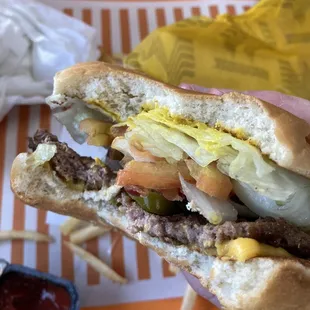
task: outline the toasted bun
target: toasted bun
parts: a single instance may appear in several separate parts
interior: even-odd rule
[[[185,246],[176,246],[159,240],[144,233],[131,233],[127,228],[129,223],[124,215],[115,207],[101,200],[94,194],[92,200],[86,200],[84,194],[68,188],[58,178],[41,166],[37,167],[26,164],[27,154],[20,154],[13,163],[11,174],[11,186],[15,194],[27,204],[40,208],[75,217],[92,222],[98,225],[104,222],[111,224],[145,245],[153,249],[161,256],[170,262],[198,277],[203,285],[216,295],[225,309],[252,310],[275,310],[310,309],[310,262],[303,260],[295,259],[261,258],[252,259],[244,263],[222,260],[190,250]],[[99,206],[101,211],[99,216]]]
[[[82,100],[91,107],[106,113],[120,121],[125,120],[130,116],[139,113],[143,104],[156,101],[160,106],[167,107],[173,115],[179,115],[187,118],[205,123],[212,127],[221,127],[232,134],[241,132],[243,139],[248,140],[258,146],[262,153],[268,156],[279,165],[310,178],[310,146],[305,139],[310,133],[310,127],[306,122],[279,108],[253,97],[237,93],[229,93],[219,96],[193,92],[170,86],[152,79],[135,71],[130,71],[118,66],[97,62],[79,64],[57,73],[55,77],[53,95],[47,99],[47,103],[53,107],[67,104],[72,98]]]

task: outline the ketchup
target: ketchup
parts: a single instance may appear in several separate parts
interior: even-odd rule
[[[71,305],[71,298],[67,290],[63,287],[52,283],[46,280],[12,271],[5,274],[0,278],[0,309],[3,310],[69,310]]]

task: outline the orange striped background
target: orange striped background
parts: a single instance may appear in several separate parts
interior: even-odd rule
[[[3,193],[4,173],[4,163],[5,145],[6,132],[7,122],[7,118],[6,116],[2,122],[0,122],[0,198],[1,198]],[[0,199],[0,217],[2,213],[2,199]]]
[[[153,25],[149,19],[150,14],[154,15],[153,20],[158,28],[182,19],[188,15],[199,15],[203,12],[208,15],[214,17],[220,13],[238,14],[248,9],[256,1],[236,0],[224,6],[217,6],[215,1],[191,1],[192,5],[183,8],[183,1],[171,1],[175,3],[172,7],[172,15],[167,13],[166,1],[161,0],[160,5],[153,6],[151,14],[147,5],[153,1],[138,1],[142,7],[135,7],[137,19],[137,33],[133,32],[130,20],[130,13],[131,7],[125,5],[121,7],[109,7],[108,2],[103,1],[98,12],[98,7],[92,7],[91,2],[100,2],[100,0],[89,1],[89,5],[81,8],[81,4],[86,1],[71,1],[72,5],[68,6],[68,0],[65,7],[61,0],[45,0],[43,2],[60,9],[68,15],[78,17],[88,24],[98,26],[98,45],[102,46],[107,53],[118,52],[128,54],[133,47],[133,42],[138,42],[146,37]],[[26,151],[28,130],[30,125],[30,107],[23,106],[18,109],[17,114],[18,119],[17,140],[11,142],[16,144],[16,152],[18,153]],[[116,232],[112,232],[110,237],[112,246],[111,257],[111,266],[120,274],[126,277],[124,253],[124,237]],[[151,280],[150,251],[137,243],[135,247],[138,267],[137,281]],[[177,309],[180,305],[180,298],[167,301],[143,302],[128,305],[105,307],[103,309],[157,309],[161,307],[165,309]],[[75,281],[74,264],[74,257],[67,248],[63,246],[63,241],[67,238],[61,238],[62,245],[60,249],[61,266],[60,275],[71,280]],[[4,185],[4,176],[5,148],[8,124],[7,116],[0,124],[0,197],[2,197]],[[36,268],[43,271],[50,271],[49,252],[49,246],[45,244],[38,244],[36,248]],[[22,230],[25,226],[25,207],[19,200],[14,199],[12,228]],[[24,243],[20,241],[13,241],[11,249],[11,263],[24,263]],[[51,116],[48,106],[41,105],[39,115],[39,121],[40,127],[51,129]],[[45,223],[46,217],[46,212],[39,210],[37,214],[37,231],[45,233],[49,233],[49,226]],[[87,266],[87,286],[94,286],[100,285],[101,279],[98,273]],[[99,257],[99,240],[95,239],[86,243],[86,249]],[[162,261],[162,275],[166,278],[175,277],[169,270],[167,262]],[[216,309],[205,301],[199,299],[196,304],[195,309]],[[113,29],[113,19],[117,16],[119,23],[117,29]],[[0,215],[3,208],[3,202],[0,198]],[[115,50],[119,39],[120,35],[120,41],[119,50]],[[100,17],[99,25],[95,20]],[[14,157],[15,153],[10,155]]]
[[[49,252],[48,244],[42,243],[38,244],[37,245],[37,265],[37,269],[44,272],[48,272],[49,260],[49,255],[48,250]],[[40,128],[42,128],[50,130],[50,119],[51,115],[49,107],[45,105],[41,105],[43,106],[40,106]],[[49,234],[48,227],[46,224],[46,211],[42,210],[38,210],[37,225],[37,231],[46,234]]]
[[[19,114],[18,137],[16,142],[17,144],[17,153],[25,152],[27,149],[27,141],[29,118],[29,106],[24,106],[19,108]],[[13,225],[13,229],[18,230],[24,230],[25,216],[25,209],[23,203],[19,200],[15,198],[14,201]],[[24,242],[20,240],[14,240],[12,243],[12,248],[11,259],[12,263],[19,264],[23,264],[24,254]]]

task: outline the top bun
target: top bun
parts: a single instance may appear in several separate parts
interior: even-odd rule
[[[171,114],[202,122],[213,128],[219,126],[234,135],[242,131],[242,139],[249,140],[257,146],[262,153],[281,166],[310,178],[310,146],[306,140],[310,132],[310,124],[282,109],[254,97],[234,92],[219,96],[195,92],[182,89],[157,81],[136,71],[125,69],[119,66],[98,62],[91,62],[78,64],[62,71],[57,73],[54,79],[54,92],[46,101],[52,106],[65,104],[73,98],[82,100],[90,106],[99,110],[103,113],[110,115],[115,121],[124,121],[129,117],[139,113],[145,103],[156,103],[160,106],[168,108]]]

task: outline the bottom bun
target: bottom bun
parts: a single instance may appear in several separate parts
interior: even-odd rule
[[[52,173],[47,169],[41,166],[36,167],[26,164],[27,154],[20,154],[13,163],[11,174],[11,187],[15,194],[26,204],[39,208],[56,212],[89,221],[97,225],[108,223],[119,229],[142,244],[153,249],[163,258],[200,279],[201,284],[215,294],[225,309],[252,310],[269,310],[310,309],[310,265],[308,261],[299,259],[263,258],[257,258],[244,262],[228,261],[210,256],[191,250],[186,246],[178,246],[165,242],[142,232],[132,233],[128,228],[129,224],[127,218],[114,206],[100,199],[98,193],[86,194],[70,189]]]

